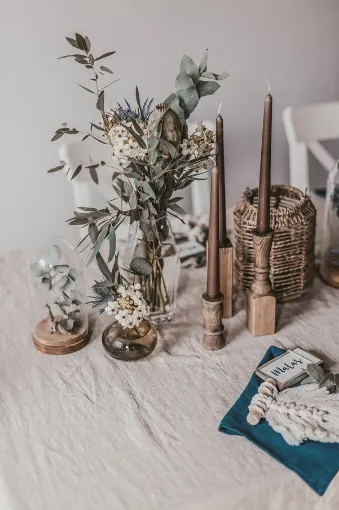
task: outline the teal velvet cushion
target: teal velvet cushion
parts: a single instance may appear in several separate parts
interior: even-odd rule
[[[256,426],[252,426],[247,423],[246,418],[248,411],[248,407],[252,398],[257,392],[258,388],[262,381],[257,375],[253,374],[246,388],[237,401],[223,419],[219,427],[220,431],[230,435],[238,435],[243,436],[277,460],[296,473],[319,495],[323,495],[331,481],[339,470],[339,444],[323,443],[308,441],[299,446],[291,446],[286,443],[280,434],[275,432],[264,419]],[[273,346],[268,349],[260,365],[285,352],[283,349]]]

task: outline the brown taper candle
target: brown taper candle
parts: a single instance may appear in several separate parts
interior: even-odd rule
[[[209,225],[208,250],[207,282],[207,294],[208,298],[213,299],[217,298],[220,294],[220,284],[219,239],[218,237],[219,233],[219,209],[218,205],[219,201],[219,179],[217,166],[212,168],[211,175],[210,208]]]
[[[219,246],[221,247],[226,245],[227,238],[226,215],[225,181],[224,158],[224,140],[223,123],[223,119],[219,112],[216,121],[216,144],[217,148],[216,161],[216,165],[218,169],[219,179]],[[220,111],[221,104],[219,108]]]
[[[260,173],[257,217],[257,232],[262,235],[268,232],[270,228],[270,195],[271,173],[271,141],[272,119],[272,97],[269,91],[265,99],[263,122],[262,139],[261,156]]]

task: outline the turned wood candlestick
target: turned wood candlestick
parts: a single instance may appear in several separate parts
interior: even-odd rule
[[[266,234],[259,234],[257,230],[252,231],[254,254],[254,278],[250,289],[247,294],[247,326],[251,333],[255,336],[269,335],[275,333],[276,311],[276,300],[274,296],[271,282],[269,276],[269,258],[274,232],[271,228]]]
[[[219,294],[216,298],[212,299],[206,293],[202,295],[203,305],[203,318],[204,322],[203,327],[203,348],[211,350],[217,350],[223,348],[225,344],[225,333],[222,321],[223,311],[223,295]]]
[[[207,263],[207,292],[202,296],[203,306],[203,317],[204,321],[203,330],[203,348],[214,350],[224,347],[225,343],[224,336],[224,330],[222,322],[223,310],[223,296],[220,292],[220,266],[218,237],[219,225],[219,209],[218,170],[215,166],[211,172],[211,190],[210,207],[209,230],[208,252]]]

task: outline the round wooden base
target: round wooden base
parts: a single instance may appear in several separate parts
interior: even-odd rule
[[[80,322],[76,327],[74,332],[68,335],[65,335],[58,332],[50,333],[46,318],[37,324],[33,338],[33,342],[36,349],[45,354],[56,355],[61,355],[75,352],[86,346],[89,341],[89,338],[87,326]]]
[[[329,285],[336,288],[339,288],[339,270],[333,269],[332,270],[328,272],[327,278],[322,277],[323,280]]]

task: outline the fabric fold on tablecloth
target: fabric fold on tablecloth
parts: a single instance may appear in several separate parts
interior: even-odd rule
[[[273,430],[265,420],[261,420],[257,426],[252,426],[247,423],[246,418],[251,400],[256,393],[262,380],[254,373],[244,391],[236,402],[223,419],[218,430],[229,435],[239,435],[244,437],[266,452],[281,463],[296,473],[318,494],[322,496],[339,469],[339,444],[323,443],[312,441],[307,441],[299,446],[291,446],[286,443],[281,435]],[[267,351],[259,366],[284,353],[285,350],[272,345]]]

